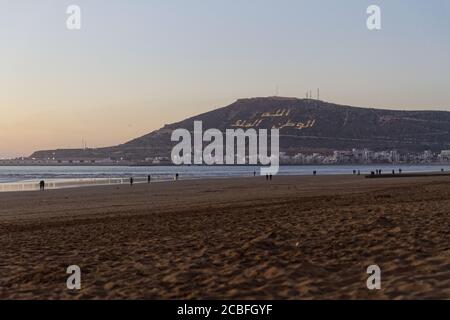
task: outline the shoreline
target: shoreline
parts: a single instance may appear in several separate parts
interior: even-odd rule
[[[424,177],[422,178],[429,177],[445,177],[449,176],[450,178],[450,174],[448,171],[447,173],[441,172],[424,172],[404,173],[398,173],[398,172],[394,174],[381,174],[375,175],[377,174],[371,175],[365,175],[365,178],[371,179],[396,178],[419,178]]]
[[[65,189],[72,189],[87,188],[107,186],[111,186],[130,185],[129,181],[130,177],[117,177],[115,178],[67,178],[42,180],[46,181],[46,191]],[[357,174],[344,173],[322,174],[318,173],[317,176],[310,174],[303,175],[287,174],[276,175],[275,177],[315,177],[319,176],[334,177],[350,176],[359,177],[364,177],[368,179],[397,178],[410,178],[450,176],[450,172],[404,172],[400,174],[390,174],[370,175],[365,173]],[[0,182],[0,193],[27,192],[35,192],[39,191],[39,180],[34,180],[26,181],[6,182]],[[265,178],[260,175],[253,176],[250,174],[246,176],[198,176],[180,177],[177,181],[173,178],[159,179],[155,179],[151,180],[150,184],[156,183],[184,181],[201,180],[230,179],[247,179],[259,177]],[[133,185],[149,184],[146,176],[133,176],[134,180]],[[61,186],[56,186],[58,184]]]
[[[99,164],[94,163],[76,164],[62,163],[64,164],[8,164],[0,163],[0,167],[15,167],[13,166],[22,167],[154,167],[179,167],[169,162],[166,164]],[[350,163],[312,164],[308,164],[280,163],[280,166],[318,166],[316,167],[325,166],[337,166],[335,167],[344,166],[384,166],[421,166],[450,166],[450,162],[417,163],[393,163],[382,162],[378,163]],[[224,164],[222,165],[215,164],[206,166],[210,167],[223,167],[238,166],[236,167],[245,166],[253,166],[251,165],[228,165]],[[185,167],[201,167],[206,165],[186,164]]]

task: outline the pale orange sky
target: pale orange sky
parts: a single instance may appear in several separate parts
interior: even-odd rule
[[[120,144],[176,121],[229,104],[239,98],[274,95],[277,84],[281,96],[304,97],[305,92],[320,87],[323,99],[332,102],[365,107],[450,110],[450,1],[437,0],[431,5],[419,0],[377,1],[382,8],[383,28],[376,32],[368,31],[365,24],[368,0],[332,1],[259,0],[257,5],[250,1],[198,0],[109,1],[77,1],[82,10],[82,30],[68,31],[65,24],[67,6],[71,1],[30,0],[0,1],[0,157],[28,156],[35,150],[61,148],[80,148],[84,137],[90,148]]]

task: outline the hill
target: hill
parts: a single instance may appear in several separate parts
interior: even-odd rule
[[[367,148],[373,150],[397,150],[401,152],[418,152],[426,150],[438,151],[450,148],[450,112],[440,111],[407,111],[352,107],[325,102],[321,100],[274,97],[258,98],[240,99],[228,106],[204,113],[179,122],[167,125],[162,128],[118,146],[93,149],[66,149],[37,151],[30,157],[38,159],[59,159],[82,158],[92,159],[103,158],[123,159],[137,161],[152,157],[169,157],[173,144],[170,139],[172,131],[179,128],[192,130],[194,121],[199,120],[203,121],[203,129],[216,128],[224,131],[231,128],[250,128],[263,129],[280,128],[280,150],[290,154],[300,152],[331,152],[335,150],[348,150],[354,148]]]

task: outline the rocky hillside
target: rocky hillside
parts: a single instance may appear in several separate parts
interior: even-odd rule
[[[241,99],[226,107],[221,108],[172,124],[121,145],[95,149],[48,150],[35,152],[31,157],[39,159],[106,158],[137,160],[158,156],[169,157],[173,144],[170,140],[171,132],[179,127],[192,130],[195,119],[203,121],[204,130],[211,128],[223,130],[233,128],[280,129],[280,150],[288,153],[307,152],[330,152],[334,150],[346,150],[354,148],[368,148],[374,150],[394,149],[414,152],[426,150],[439,151],[443,149],[450,149],[450,112],[436,111],[399,111],[363,108],[339,105],[317,100],[274,97],[260,98]]]

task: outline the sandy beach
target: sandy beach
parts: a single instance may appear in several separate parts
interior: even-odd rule
[[[275,177],[271,183],[260,177],[243,179],[225,179],[144,184],[131,187],[127,185],[0,194],[0,299],[338,299],[450,299],[450,177],[366,179],[356,176],[312,177]],[[70,292],[66,287],[66,268],[74,263],[82,269],[82,290]],[[382,290],[371,291],[366,288],[366,268],[373,264],[380,265],[382,272]]]

